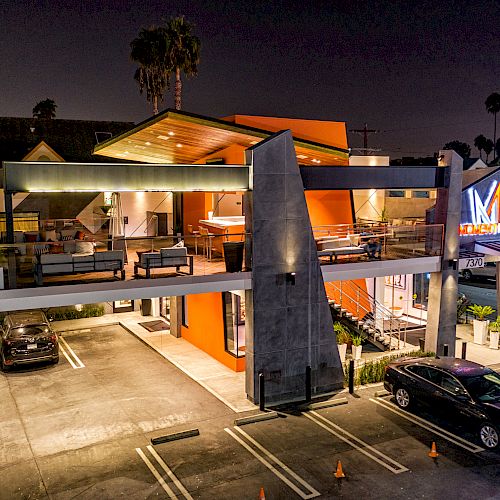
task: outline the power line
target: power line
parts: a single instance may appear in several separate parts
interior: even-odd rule
[[[373,150],[373,148],[368,149],[368,135],[370,134],[374,134],[379,133],[379,130],[373,129],[368,129],[367,127],[367,123],[365,123],[363,129],[350,129],[349,132],[354,133],[359,135],[363,135],[363,141],[364,147],[361,149],[362,148],[358,148],[356,149],[360,149],[364,152],[364,155],[368,155],[370,150],[371,151]]]

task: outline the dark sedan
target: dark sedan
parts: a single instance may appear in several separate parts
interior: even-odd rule
[[[0,352],[0,362],[2,370],[7,371],[11,366],[47,361],[57,363],[59,359],[59,350],[57,334],[53,331],[44,313],[38,310],[28,310],[10,313],[6,315],[0,333],[1,337]]]
[[[455,358],[418,358],[397,360],[387,365],[384,383],[385,388],[395,396],[396,404],[401,408],[406,409],[417,403],[428,406],[433,413],[439,413],[452,423],[469,428],[476,433],[484,446],[489,449],[494,449],[499,445],[500,411],[500,374],[488,368],[473,362]]]

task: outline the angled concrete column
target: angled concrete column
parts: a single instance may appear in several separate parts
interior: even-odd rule
[[[246,294],[246,388],[248,396],[253,402],[259,402],[258,373],[264,374],[266,404],[304,399],[306,392],[306,367],[311,367],[312,394],[324,393],[343,386],[343,372],[338,353],[331,314],[326,295],[308,212],[301,178],[290,131],[278,133],[247,151],[247,162],[250,166],[250,194],[245,196],[245,211],[248,230],[252,232],[251,246],[252,290]]]
[[[460,245],[458,228],[460,223],[463,162],[461,157],[452,150],[440,151],[440,166],[449,166],[446,182],[447,187],[438,189],[436,204],[434,211],[434,224],[444,224],[443,253],[441,271],[431,274],[428,301],[428,315],[425,340],[425,349],[443,355],[443,345],[448,345],[448,352],[450,356],[455,356],[456,324],[456,312],[458,293],[458,269],[459,249]]]

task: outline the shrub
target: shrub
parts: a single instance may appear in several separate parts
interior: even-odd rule
[[[54,321],[77,319],[93,317],[98,317],[104,315],[104,306],[101,304],[87,304],[82,306],[82,310],[80,312],[73,307],[68,307],[52,308],[47,311],[47,317]]]
[[[336,334],[337,344],[341,344],[348,343],[351,338],[351,336],[348,328],[338,321],[335,321],[333,327],[334,325],[334,331]]]

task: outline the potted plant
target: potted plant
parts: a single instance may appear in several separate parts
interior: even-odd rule
[[[477,304],[473,304],[467,308],[467,311],[473,314],[475,318],[473,321],[474,337],[474,343],[482,345],[486,343],[488,331],[489,320],[486,320],[486,316],[494,313],[495,311],[492,307],[488,306],[482,306]]]
[[[337,345],[340,358],[341,362],[344,363],[346,359],[347,344],[351,338],[349,331],[344,325],[337,321],[334,324],[334,331],[336,334]]]
[[[490,336],[490,346],[488,346],[492,349],[498,349],[499,347],[500,325],[500,316],[497,316],[497,319],[489,324]]]
[[[360,334],[356,335],[352,335],[351,337],[352,343],[352,355],[354,360],[358,360],[361,359],[362,347],[362,343],[364,339],[364,337]]]

